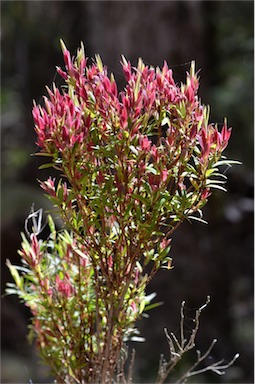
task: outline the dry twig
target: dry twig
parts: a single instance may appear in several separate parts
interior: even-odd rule
[[[210,301],[210,297],[208,295],[206,302],[196,310],[194,321],[195,325],[189,338],[187,340],[185,337],[184,322],[185,318],[184,311],[185,301],[182,301],[180,315],[181,315],[180,326],[180,339],[177,338],[174,333],[168,333],[167,329],[164,329],[165,334],[168,342],[170,354],[170,358],[168,362],[165,359],[163,355],[160,358],[158,374],[156,384],[164,384],[170,373],[182,358],[184,354],[191,350],[195,347],[195,341],[199,327],[200,321],[200,316],[203,310],[206,308]],[[198,349],[197,352],[197,360],[176,382],[176,384],[185,383],[189,377],[194,376],[209,371],[213,372],[219,375],[225,374],[225,370],[231,366],[239,356],[237,353],[232,360],[228,364],[223,364],[224,360],[222,359],[203,368],[196,369],[208,356],[218,340],[214,339],[207,350],[203,355]]]

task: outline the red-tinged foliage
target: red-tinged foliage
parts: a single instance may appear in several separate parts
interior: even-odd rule
[[[50,365],[61,382],[94,382],[111,383],[114,377],[125,340],[134,333],[134,324],[151,300],[145,296],[146,287],[159,268],[172,269],[172,260],[169,256],[172,232],[186,219],[201,219],[203,207],[211,193],[212,188],[223,189],[219,164],[225,164],[221,154],[228,144],[231,132],[225,122],[220,133],[216,125],[209,123],[208,110],[198,98],[199,79],[192,65],[185,84],[178,85],[174,80],[172,71],[165,61],[162,69],[146,66],[140,58],[137,67],[132,67],[129,61],[122,57],[122,68],[126,83],[123,90],[119,92],[113,75],[108,76],[107,68],[103,65],[98,55],[90,66],[82,45],[74,58],[61,42],[66,69],[56,68],[65,83],[65,87],[48,89],[48,97],[44,97],[44,107],[34,104],[33,115],[40,154],[49,158],[51,162],[43,167],[53,167],[59,171],[61,179],[57,182],[55,178],[40,183],[57,210],[68,230],[57,233],[51,218],[49,218],[50,235],[47,241],[39,242],[33,232],[28,241],[23,235],[21,255],[30,269],[23,279],[10,267],[19,290],[19,294],[34,313],[33,327],[43,359]]]

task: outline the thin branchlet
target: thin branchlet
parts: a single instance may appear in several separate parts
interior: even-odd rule
[[[169,348],[170,358],[168,363],[163,356],[160,357],[158,373],[156,381],[157,384],[163,384],[167,379],[175,367],[187,352],[193,350],[196,346],[196,338],[199,328],[201,314],[210,302],[210,298],[208,295],[206,302],[196,310],[194,321],[195,325],[188,339],[185,338],[185,328],[184,330],[185,315],[184,311],[185,305],[185,301],[182,302],[180,312],[180,339],[177,338],[174,333],[168,333],[167,329],[164,329]],[[215,338],[203,355],[199,350],[196,351],[197,357],[195,363],[174,383],[178,384],[185,383],[189,377],[201,374],[210,371],[222,376],[226,369],[233,365],[236,360],[239,356],[237,353],[229,363],[225,364],[223,359],[199,369],[196,369],[210,354],[217,340]]]

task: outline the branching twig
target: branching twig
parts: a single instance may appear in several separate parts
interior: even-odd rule
[[[209,371],[213,372],[219,375],[223,375],[225,374],[225,370],[231,366],[236,361],[239,356],[238,352],[228,364],[221,364],[225,361],[222,359],[203,368],[196,370],[194,370],[210,353],[213,347],[217,341],[218,340],[214,339],[209,347],[205,353],[202,356],[200,351],[198,349],[197,354],[197,360],[193,365],[176,383],[177,384],[185,383],[189,377],[201,374],[202,373]]]
[[[182,301],[180,315],[181,315],[180,326],[180,339],[178,339],[173,332],[169,333],[165,328],[164,331],[169,345],[170,357],[169,363],[166,361],[162,355],[160,358],[158,376],[156,382],[158,384],[163,384],[173,369],[181,359],[184,354],[195,347],[195,341],[199,327],[200,321],[200,316],[203,310],[206,308],[210,301],[210,297],[208,295],[206,302],[196,312],[194,320],[195,325],[189,338],[185,338],[184,322],[185,318],[184,311],[185,301]],[[239,356],[237,353],[232,360],[228,364],[223,364],[224,360],[222,359],[203,368],[195,370],[201,362],[207,358],[211,351],[217,340],[214,339],[205,353],[201,355],[201,351],[197,350],[197,359],[190,369],[181,376],[176,383],[177,384],[185,383],[189,377],[194,376],[209,371],[213,372],[219,375],[223,375],[225,373],[225,369],[229,368]]]

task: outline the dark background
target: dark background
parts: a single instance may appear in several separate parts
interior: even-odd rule
[[[253,383],[253,82],[253,1],[247,1],[70,1],[1,1],[2,24],[1,43],[2,72],[1,105],[2,222],[1,231],[2,294],[7,280],[11,279],[5,266],[6,257],[14,264],[20,262],[16,252],[20,244],[20,233],[24,227],[24,221],[33,202],[36,208],[48,209],[49,205],[38,185],[36,178],[44,180],[50,174],[50,170],[38,171],[39,160],[29,155],[36,150],[31,111],[33,98],[40,103],[45,92],[45,85],[60,81],[55,69],[56,65],[64,66],[58,39],[63,39],[73,55],[82,40],[85,44],[87,57],[99,53],[106,64],[114,74],[121,88],[123,84],[119,55],[123,54],[135,65],[138,57],[142,57],[147,64],[162,66],[164,58],[174,70],[174,77],[177,82],[182,82],[193,58],[201,72],[200,96],[204,104],[211,104],[211,121],[221,124],[226,115],[233,132],[226,154],[228,158],[241,160],[243,166],[235,166],[228,171],[227,193],[215,192],[204,212],[209,225],[184,223],[175,234],[171,254],[175,268],[171,271],[160,271],[149,288],[148,293],[156,291],[158,301],[164,301],[164,305],[151,311],[149,319],[142,319],[138,325],[147,342],[131,346],[136,348],[135,382],[154,382],[160,354],[167,353],[167,343],[162,328],[178,332],[180,302],[185,299],[188,318],[205,300],[207,295],[211,295],[211,303],[202,316],[197,347],[204,352],[214,337],[219,340],[206,363],[222,358],[229,360],[238,352],[242,355],[231,369],[223,376],[210,375],[194,378],[192,382],[237,383]],[[29,311],[14,297],[3,297],[2,302],[2,383],[52,382],[45,368],[38,364],[34,347],[28,345],[26,338]],[[182,371],[191,361],[191,357],[182,362]]]

